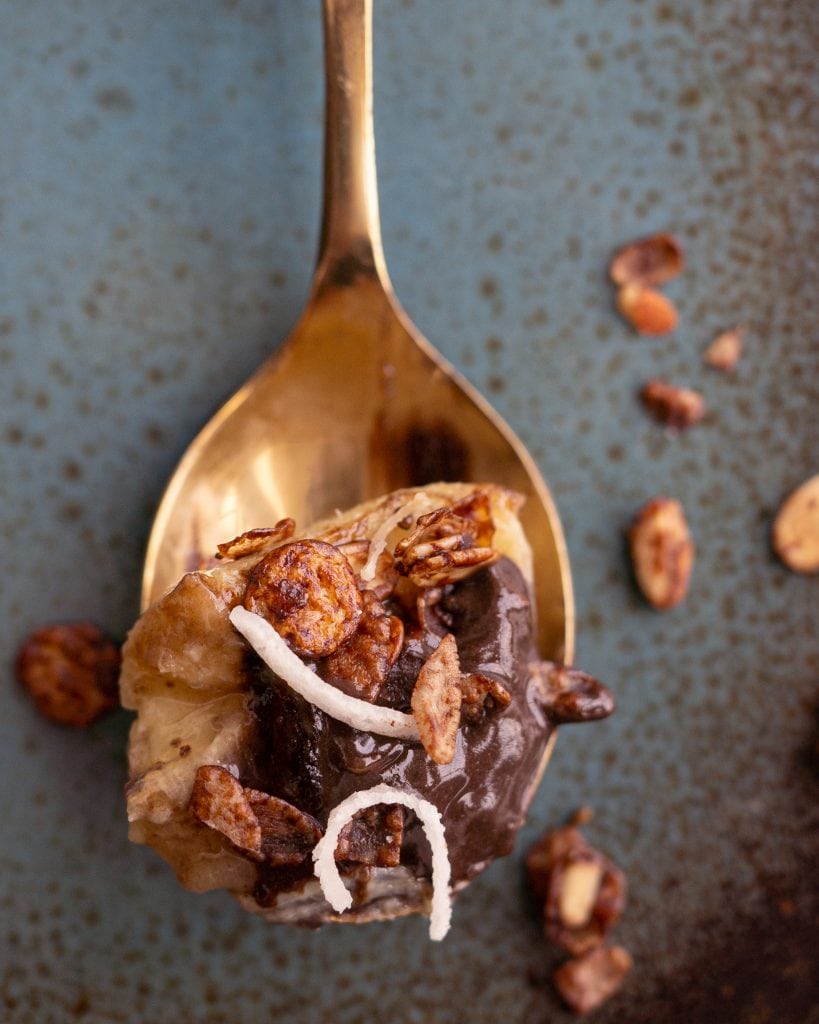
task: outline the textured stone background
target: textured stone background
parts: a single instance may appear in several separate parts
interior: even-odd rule
[[[792,576],[769,554],[768,526],[782,495],[819,467],[819,329],[816,324],[819,236],[819,16],[812,0],[505,0],[376,0],[376,124],[385,248],[397,293],[423,332],[490,397],[537,456],[564,518],[578,595],[579,661],[618,692],[619,714],[594,730],[564,731],[516,855],[496,865],[458,902],[453,933],[441,947],[427,944],[424,921],[298,934],[246,918],[227,898],[184,894],[151,852],[127,845],[121,796],[125,715],[77,736],[41,721],[5,671],[0,708],[0,1019],[15,1024],[338,1022],[539,1022],[568,1020],[546,983],[551,959],[521,885],[520,852],[527,840],[583,802],[598,810],[586,834],[627,868],[633,896],[616,936],[635,954],[635,972],[623,993],[595,1021],[805,1024],[819,1019],[815,945],[818,893],[819,580]],[[319,4],[266,0],[126,3],[120,0],[7,0],[0,11],[0,527],[3,543],[0,643],[6,663],[28,630],[51,619],[93,618],[122,635],[136,613],[141,554],[160,488],[192,434],[289,330],[307,293],[318,225],[322,100]],[[635,507],[656,492],[683,499],[700,552],[689,602],[666,616],[649,611],[634,594],[624,556],[622,531]],[[617,245],[657,228],[677,231],[690,255],[687,273],[668,287],[683,317],[673,338],[638,340],[615,315],[604,268]],[[641,412],[634,391],[652,373],[702,388],[712,410],[705,424],[672,438]],[[715,332],[740,320],[749,326],[747,355],[733,380],[704,369],[700,353]]]

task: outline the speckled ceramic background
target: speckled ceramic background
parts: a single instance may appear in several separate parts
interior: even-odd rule
[[[215,1024],[538,1023],[569,1020],[547,982],[554,958],[522,886],[521,853],[530,839],[584,802],[597,810],[585,834],[627,869],[632,899],[614,937],[632,951],[636,968],[620,996],[593,1017],[600,1024],[805,1024],[819,1020],[819,814],[819,579],[789,574],[769,552],[769,523],[784,494],[819,468],[819,10],[813,0],[375,0],[376,127],[385,247],[395,288],[418,327],[495,402],[535,454],[559,502],[571,553],[578,605],[578,660],[618,693],[617,716],[593,728],[565,729],[514,856],[496,864],[457,902],[453,931],[442,945],[428,944],[424,920],[304,934],[246,917],[227,896],[185,894],[153,852],[127,844],[122,796],[126,714],[79,734],[44,722],[11,677],[13,652],[29,630],[51,620],[93,619],[122,636],[136,614],[142,550],[162,485],[193,433],[289,330],[306,296],[319,218],[322,74],[319,2],[296,0],[6,0],[0,7],[0,470],[2,549],[0,739],[0,1020],[14,1024]],[[622,532],[636,506],[657,492],[683,500],[699,550],[689,601],[668,615],[649,611],[633,591]],[[676,231],[690,258],[685,274],[666,288],[681,310],[681,328],[669,339],[638,339],[615,314],[605,272],[613,248],[657,228]],[[646,418],[634,391],[652,374],[701,388],[712,410],[705,423],[676,438]],[[702,366],[701,352],[715,332],[741,321],[748,326],[747,354],[732,380]]]

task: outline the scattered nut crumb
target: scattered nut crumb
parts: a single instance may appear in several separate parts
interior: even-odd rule
[[[334,856],[337,861],[348,861],[384,867],[394,867],[399,866],[404,822],[404,808],[400,805],[376,805],[358,812],[341,830]]]
[[[672,301],[658,291],[638,284],[626,284],[619,288],[616,297],[616,305],[622,316],[629,321],[639,334],[654,336],[665,335],[676,329],[679,319],[676,308]]]
[[[819,572],[819,473],[806,481],[789,495],[780,508],[773,525],[772,540],[774,551],[786,566],[796,572],[805,573]]]
[[[687,594],[694,561],[695,548],[689,532],[682,505],[678,501],[664,497],[656,497],[647,502],[638,512],[629,531],[629,544],[632,562],[637,583],[648,602],[657,609],[668,609],[680,603]]]
[[[734,370],[742,354],[744,339],[744,327],[738,326],[716,336],[705,351],[703,357],[705,364],[725,372],[730,372]]]
[[[701,395],[692,389],[677,387],[658,379],[652,379],[645,383],[640,392],[641,401],[656,420],[674,429],[683,430],[702,420],[706,411],[705,403]]]
[[[437,764],[450,764],[455,754],[462,699],[458,654],[456,642],[452,634],[447,634],[421,668],[411,696],[411,705],[422,743],[429,757]]]
[[[17,654],[16,675],[19,682],[28,690],[41,713],[51,720],[75,727],[87,726],[115,707],[118,701],[118,678],[121,658],[118,646],[93,624],[81,623],[69,625],[55,625],[36,630],[25,642]]]
[[[633,966],[632,956],[621,946],[606,947],[602,946],[579,957],[568,960],[557,968],[553,975],[555,986],[568,1007],[577,1014],[586,1013],[600,1006],[618,991]]]
[[[473,724],[481,721],[491,711],[503,711],[511,702],[511,693],[497,680],[478,673],[461,674],[459,682],[462,695],[461,715],[464,720]]]
[[[646,286],[652,286],[664,283],[679,275],[684,267],[685,261],[684,252],[680,243],[671,233],[659,233],[631,243],[620,249],[613,257],[609,270],[611,279],[616,285],[636,284]]]
[[[573,955],[580,955],[602,944],[610,930],[620,917],[625,906],[626,888],[625,876],[613,862],[589,845],[575,826],[568,825],[546,832],[528,851],[526,861],[528,880],[533,893],[543,903],[544,931],[550,940]]]
[[[589,823],[593,820],[594,814],[593,808],[587,805],[583,805],[572,814],[568,822],[570,826],[579,827]]]

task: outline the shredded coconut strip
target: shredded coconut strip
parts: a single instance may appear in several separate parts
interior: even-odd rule
[[[236,629],[241,633],[271,670],[301,696],[332,717],[358,730],[406,740],[420,740],[415,719],[410,715],[349,696],[323,680],[295,654],[267,620],[237,605],[230,613],[230,620]]]
[[[406,503],[385,519],[381,525],[375,530],[371,539],[368,557],[360,573],[361,581],[370,582],[375,578],[378,559],[387,546],[388,537],[408,515],[415,515],[430,504],[430,498],[423,492],[418,492]]]
[[[352,905],[352,896],[345,886],[337,868],[334,856],[341,828],[359,811],[378,804],[401,804],[415,811],[425,830],[432,852],[432,902],[430,920],[430,938],[435,941],[443,939],[449,930],[452,910],[450,892],[451,869],[442,819],[439,811],[431,802],[414,794],[383,783],[366,790],[353,793],[332,809],[329,815],[325,834],[313,850],[314,869],[325,897],[335,911],[341,913]]]

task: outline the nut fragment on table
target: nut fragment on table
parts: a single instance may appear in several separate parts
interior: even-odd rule
[[[706,412],[705,402],[701,394],[692,389],[675,386],[659,379],[651,379],[644,384],[640,392],[640,397],[644,405],[656,420],[676,430],[683,430],[702,420]]]
[[[610,279],[617,285],[634,284],[653,286],[667,282],[680,274],[685,264],[684,252],[680,243],[672,234],[663,232],[637,240],[623,247],[615,253],[609,268]]]
[[[88,622],[68,625],[55,625],[38,629],[25,641],[18,653],[15,666],[17,679],[29,691],[42,715],[60,723],[77,727],[87,726],[115,707],[117,703],[117,684],[121,660],[119,647],[96,626]]]
[[[780,508],[773,525],[772,540],[774,551],[787,567],[799,573],[819,573],[819,473],[806,481],[789,495]]]
[[[672,301],[657,290],[635,283],[622,285],[618,290],[615,302],[620,313],[634,328],[639,334],[657,336],[669,334],[678,327],[679,318],[676,308]]]
[[[734,370],[742,355],[744,340],[744,330],[740,325],[732,329],[722,332],[715,337],[703,354],[703,359],[706,364],[716,369],[726,372],[730,372]]]
[[[695,552],[695,547],[690,535],[683,508],[679,501],[661,496],[650,500],[638,511],[629,531],[629,545],[632,563],[637,584],[648,602],[657,609],[666,610],[679,604],[688,593]]]
[[[618,991],[633,966],[632,957],[625,948],[618,946],[601,946],[583,955],[569,960],[560,965],[553,974],[553,981],[563,1000],[571,1010],[578,1014],[586,1013],[600,1006]]]
[[[544,932],[550,940],[573,955],[581,955],[602,944],[610,930],[621,916],[626,901],[626,883],[624,874],[610,859],[589,845],[576,827],[569,825],[546,832],[530,849],[526,858],[527,873],[530,886],[537,899],[543,903]]]

